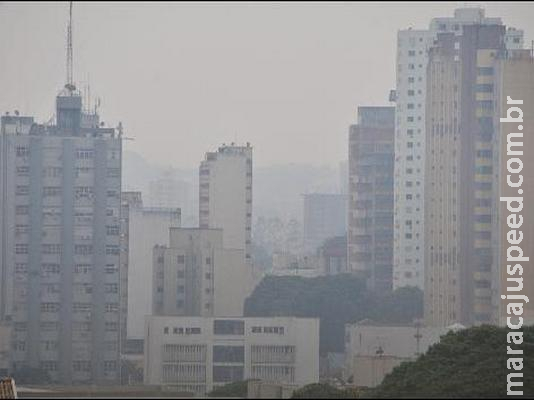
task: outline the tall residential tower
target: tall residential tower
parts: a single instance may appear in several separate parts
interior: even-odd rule
[[[223,246],[228,249],[244,249],[246,261],[251,262],[252,192],[252,148],[249,143],[245,146],[236,146],[232,144],[219,147],[217,151],[207,153],[199,168],[199,227],[203,229],[223,229]]]
[[[393,190],[394,134],[394,107],[358,107],[358,124],[350,126],[349,139],[349,185],[348,228],[348,271],[366,278],[369,286],[378,291],[390,291],[392,286],[393,238]]]
[[[56,125],[37,125],[30,118],[17,116],[2,116],[1,123],[0,161],[2,166],[0,180],[1,239],[0,244],[2,284],[1,291],[1,318],[13,324],[13,363],[15,368],[26,366],[45,369],[53,380],[64,384],[77,383],[115,383],[119,376],[119,251],[121,180],[121,131],[104,127],[96,113],[87,113],[82,108],[82,98],[72,85],[68,85],[56,98]]]
[[[395,219],[393,287],[415,286],[422,289],[424,285],[424,216],[425,146],[426,96],[428,52],[439,34],[449,32],[456,36],[462,35],[463,27],[475,24],[482,25],[502,25],[501,18],[487,18],[483,9],[475,8],[456,9],[453,17],[433,18],[427,30],[406,29],[398,32],[397,47],[397,59],[395,151]],[[510,28],[504,34],[504,46],[509,49],[523,48],[523,31]]]

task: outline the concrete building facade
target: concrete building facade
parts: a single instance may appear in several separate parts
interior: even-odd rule
[[[219,147],[217,151],[207,153],[199,168],[199,227],[203,229],[222,229],[224,233],[224,247],[228,249],[239,249],[244,250],[244,255],[247,261],[251,262],[252,193],[252,148],[249,143],[245,146],[236,146],[232,144]]]
[[[300,386],[319,382],[319,320],[288,317],[264,318],[198,318],[176,317],[153,317],[147,320],[145,347],[145,384],[171,386],[183,391],[198,395],[204,395],[219,386],[233,382],[253,379],[273,383],[293,384]]]
[[[435,45],[430,51],[428,68],[425,196],[425,320],[427,325],[444,326],[457,322],[467,326],[490,323],[492,318],[493,279],[492,275],[494,230],[492,205],[499,191],[494,183],[493,158],[496,77],[494,70],[495,60],[506,56],[505,39],[505,27],[501,25],[464,25],[461,36],[450,33],[439,35]]]
[[[507,279],[523,278],[523,290],[512,294],[522,294],[530,298],[530,303],[524,304],[524,325],[534,325],[534,307],[532,301],[534,297],[534,255],[531,251],[534,247],[534,215],[530,209],[534,203],[534,177],[530,171],[534,171],[534,111],[534,60],[531,50],[508,51],[506,56],[496,60],[494,70],[495,76],[495,103],[496,107],[495,134],[493,144],[493,162],[496,195],[493,199],[493,227],[495,234],[492,239],[493,259],[492,272],[493,322],[504,327],[508,316],[506,309],[507,300],[501,299],[501,295],[511,294],[507,290],[508,286],[515,287],[516,283]],[[523,267],[521,276],[507,274],[507,265],[514,264],[507,261],[507,248],[512,245],[507,241],[512,237],[508,232],[512,229],[507,225],[514,220],[507,221],[510,214],[506,207],[506,203],[500,201],[500,197],[519,197],[523,198],[524,209],[520,213],[524,219],[519,229],[522,233],[522,240],[519,245],[530,259],[519,263]],[[506,179],[510,174],[507,170],[508,160],[516,157],[520,158],[524,166],[520,172],[523,181],[520,189],[510,187]],[[523,111],[523,121],[519,123],[499,122],[500,117],[506,117],[508,108],[513,106],[506,103],[508,96],[515,100],[522,100],[524,104],[518,105]],[[511,182],[519,182],[518,175],[509,177]],[[509,155],[509,151],[518,153]],[[515,135],[507,136],[516,131]],[[519,189],[523,191],[519,196]],[[511,164],[513,168],[518,166]]]
[[[223,247],[223,233],[221,229],[175,228],[170,229],[169,246],[156,246],[153,251],[153,262],[154,268],[153,315],[180,316],[242,316],[245,298],[250,294],[252,272],[245,261],[243,250],[235,249],[227,249]]]
[[[368,280],[368,285],[378,291],[388,291],[392,288],[393,240],[393,188],[394,158],[394,107],[358,107],[358,124],[350,126],[349,139],[349,194],[348,217],[348,272],[360,275]]]
[[[427,69],[429,50],[439,34],[448,32],[458,36],[462,34],[464,26],[476,24],[481,25],[502,25],[501,19],[486,17],[483,8],[462,8],[455,10],[453,17],[441,17],[432,19],[428,29],[422,30],[407,29],[399,31],[397,39],[396,92],[395,163],[395,208],[394,271],[393,284],[394,288],[409,286],[424,287],[424,203],[426,115]],[[504,46],[509,49],[523,48],[523,31],[510,28],[504,33]]]
[[[345,343],[346,366],[343,373],[344,379],[359,387],[374,387],[380,384],[385,376],[391,372],[395,367],[406,361],[413,361],[426,352],[431,345],[439,342],[441,337],[450,331],[455,331],[464,327],[460,325],[448,327],[425,327],[418,324],[411,326],[389,326],[377,324],[367,319],[358,323],[345,326],[346,345]]]
[[[141,344],[139,349],[142,353],[142,342],[144,335],[144,321],[146,316],[152,313],[153,286],[152,282],[153,274],[152,266],[153,256],[153,246],[158,245],[168,245],[169,237],[169,229],[180,227],[181,221],[181,213],[180,208],[144,207],[141,192],[123,192],[122,197],[121,226],[122,237],[121,251],[125,252],[121,258],[121,273],[124,278],[121,288],[123,308],[123,346],[130,342],[133,346],[136,342]]]
[[[1,319],[13,324],[12,360],[15,368],[26,366],[45,369],[54,381],[65,383],[115,383],[119,376],[120,309],[119,298],[119,253],[121,178],[121,130],[103,127],[97,115],[83,112],[81,95],[71,88],[67,88],[56,97],[56,125],[39,125],[24,117],[4,116],[1,121],[0,161],[1,165],[1,255],[2,290]]]

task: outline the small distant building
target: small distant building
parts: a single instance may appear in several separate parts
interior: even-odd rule
[[[346,340],[345,348],[346,358],[343,376],[345,381],[359,387],[374,387],[380,384],[385,376],[404,361],[413,361],[428,350],[431,345],[439,342],[441,337],[450,331],[455,331],[465,328],[461,325],[455,325],[448,327],[426,327],[416,324],[412,326],[391,326],[381,325],[369,320],[365,320],[358,323],[346,326],[345,330]]]
[[[348,272],[347,267],[347,235],[330,238],[326,240],[320,249],[320,254],[323,265],[325,275],[333,275]]]
[[[322,260],[318,255],[314,254],[302,255],[298,255],[287,252],[277,252],[279,251],[273,253],[272,260],[273,258],[273,268],[269,274],[276,276],[297,276],[310,278],[324,275],[324,270]]]
[[[346,232],[346,218],[347,196],[342,194],[317,193],[303,194],[304,201],[303,206],[304,213],[303,218],[303,227],[304,251],[307,252],[315,253],[320,245],[327,239],[334,236],[344,235]]]
[[[215,388],[233,382],[252,380],[286,385],[302,386],[319,382],[319,319],[308,319],[289,317],[261,318],[211,318],[155,316],[147,319],[145,339],[145,385],[161,385],[176,390],[204,396]]]

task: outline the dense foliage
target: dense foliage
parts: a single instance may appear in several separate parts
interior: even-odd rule
[[[439,343],[434,345],[416,361],[403,363],[392,371],[384,380],[380,386],[369,393],[371,397],[416,398],[503,398],[507,396],[507,373],[516,371],[507,370],[507,329],[489,326],[483,326],[464,330],[444,336]],[[523,380],[524,397],[534,397],[534,326],[524,329],[524,343],[520,345],[510,345],[517,349],[524,349]]]
[[[248,381],[238,381],[221,386],[215,389],[207,395],[208,397],[221,398],[247,398],[248,385]]]
[[[358,398],[358,392],[354,389],[347,389],[343,390],[339,389],[327,384],[310,384],[294,392],[292,398],[297,399],[337,399]]]
[[[378,294],[368,291],[363,281],[351,275],[338,275],[313,278],[291,277],[265,277],[245,303],[245,315],[258,317],[265,316],[292,316],[321,318],[321,352],[344,352],[344,324],[357,322],[364,319],[370,319],[378,322],[395,323],[412,323],[414,319],[422,317],[423,309],[423,296],[421,290],[414,288],[403,288],[391,293]]]

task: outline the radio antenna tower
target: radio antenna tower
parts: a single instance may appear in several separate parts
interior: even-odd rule
[[[73,55],[72,32],[72,13],[73,3],[71,0],[69,3],[69,19],[67,31],[67,58],[66,63],[67,81],[65,87],[67,89],[71,92],[75,90],[76,88],[73,81]]]

